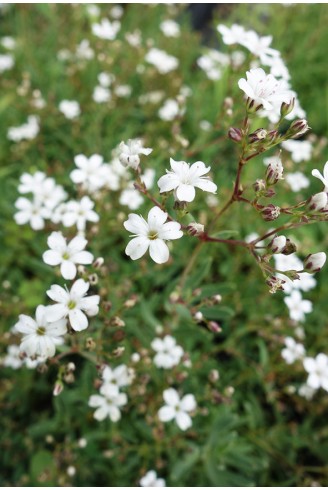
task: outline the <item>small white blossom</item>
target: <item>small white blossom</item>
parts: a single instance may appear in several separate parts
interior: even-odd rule
[[[121,142],[118,148],[119,154],[119,159],[123,166],[132,168],[137,169],[140,163],[140,159],[139,154],[148,155],[153,151],[151,148],[144,148],[141,140],[134,139],[130,139],[127,143]]]
[[[94,51],[90,46],[90,44],[89,40],[84,39],[77,45],[76,50],[76,56],[78,59],[85,60],[89,60],[94,58]]]
[[[173,20],[169,19],[165,20],[160,23],[160,28],[163,33],[166,37],[179,37],[180,33],[180,27],[178,23]]]
[[[312,175],[315,177],[320,179],[324,185],[325,186],[324,191],[327,192],[328,192],[328,160],[325,164],[323,171],[323,176],[321,173],[318,169],[313,169],[312,171]]]
[[[124,393],[120,393],[115,396],[110,396],[92,395],[89,399],[89,406],[97,409],[94,413],[94,418],[99,421],[103,421],[107,416],[113,422],[117,422],[121,417],[121,413],[120,408],[127,404],[127,395]]]
[[[312,153],[312,144],[308,141],[287,140],[289,141],[285,141],[280,145],[287,151],[291,152],[291,157],[294,162],[297,163],[310,160]]]
[[[126,98],[130,96],[132,92],[132,90],[131,86],[124,84],[126,85],[121,84],[123,85],[117,85],[114,90],[115,95],[118,97]]]
[[[289,185],[293,192],[297,192],[304,188],[305,188],[309,187],[310,183],[309,179],[301,172],[297,172],[293,173],[289,173],[285,175],[285,179],[286,181]]]
[[[60,102],[59,107],[60,112],[68,119],[74,119],[78,117],[81,113],[80,107],[78,102],[76,101],[68,100],[64,100]]]
[[[18,323],[16,323],[15,328],[19,333],[24,334],[20,346],[20,350],[30,357],[35,356],[40,356],[46,358],[55,356],[56,346],[63,343],[63,335],[65,335],[67,331],[66,320],[62,318],[58,318],[54,321],[50,322],[47,316],[47,308],[41,305],[37,307],[35,319],[25,315],[20,315]]]
[[[172,121],[179,116],[183,114],[184,111],[180,107],[178,103],[175,99],[168,99],[164,102],[163,106],[159,109],[158,114],[161,119],[165,121]]]
[[[93,210],[94,206],[94,202],[87,196],[85,196],[79,201],[70,201],[66,204],[62,219],[64,226],[68,227],[72,226],[76,224],[78,231],[85,231],[87,221],[95,222],[99,222],[99,215]]]
[[[218,32],[222,35],[223,41],[226,45],[238,44],[245,45],[243,44],[248,41],[249,31],[246,31],[244,27],[237,24],[233,24],[230,28],[220,23],[217,27]]]
[[[184,431],[192,426],[192,420],[189,413],[196,409],[197,404],[194,395],[191,394],[185,395],[181,400],[178,393],[174,388],[170,388],[163,391],[163,397],[166,404],[160,409],[158,413],[159,419],[163,422],[168,422],[174,419],[180,429]]]
[[[58,304],[47,307],[46,316],[48,321],[56,321],[60,319],[68,317],[72,328],[76,331],[80,331],[85,330],[88,326],[88,320],[86,315],[91,316],[98,315],[100,297],[96,295],[85,297],[90,285],[82,279],[78,279],[73,285],[70,291],[66,290],[58,285],[52,285],[46,294]]]
[[[2,73],[7,70],[9,70],[12,68],[13,68],[15,62],[13,56],[10,54],[0,54],[0,73]]]
[[[247,38],[243,44],[250,52],[260,58],[261,64],[272,66],[270,65],[275,64],[277,58],[280,58],[280,52],[270,47],[272,40],[272,36],[264,36],[260,37],[255,31],[249,31]]]
[[[305,313],[311,313],[313,309],[312,304],[309,300],[303,300],[301,294],[298,290],[294,290],[289,297],[284,298],[284,301],[287,306],[289,310],[289,314],[291,319],[297,321],[301,321],[301,322],[305,320]]]
[[[157,475],[156,471],[152,470],[150,470],[141,478],[139,483],[141,487],[166,487],[165,480],[161,478],[156,477],[158,476]]]
[[[328,356],[320,352],[315,358],[306,357],[303,362],[304,369],[306,370],[309,375],[306,384],[311,388],[315,390],[322,388],[326,391],[328,391]]]
[[[255,101],[255,104],[263,106],[264,109],[269,110],[273,109],[274,104],[284,102],[289,103],[292,98],[290,92],[285,90],[280,81],[279,81],[271,74],[267,75],[262,68],[255,68],[257,69],[252,69],[246,73],[247,79],[240,79],[238,83],[239,88],[244,91],[249,98]]]
[[[119,388],[122,387],[127,386],[131,384],[134,376],[134,371],[126,366],[127,365],[122,364],[113,369],[108,366],[106,366],[102,372],[103,383],[100,389],[100,394],[108,396],[117,396],[119,393]]]
[[[160,50],[156,48],[151,48],[147,54],[146,53],[145,61],[155,66],[160,74],[166,74],[176,69],[179,65],[179,60],[175,57],[168,54],[164,51]]]
[[[164,241],[182,238],[183,234],[180,223],[170,221],[166,223],[168,215],[156,206],[149,211],[147,222],[144,218],[133,213],[128,216],[128,220],[124,222],[124,226],[129,232],[133,233],[133,238],[126,247],[125,252],[132,260],[136,260],[140,258],[146,253],[148,249],[151,257],[156,263],[161,264],[167,262],[169,258],[169,249]]]
[[[326,253],[324,252],[319,252],[314,254],[310,254],[304,261],[304,270],[305,270],[310,273],[319,272],[322,268],[324,265],[326,261]]]
[[[35,200],[32,202],[26,198],[21,197],[16,200],[15,205],[18,210],[18,212],[14,214],[14,218],[17,224],[21,225],[29,223],[33,230],[39,230],[44,228],[45,224],[45,219],[49,219],[51,214],[49,209],[45,208],[42,203],[37,200]]]
[[[303,358],[305,354],[305,350],[303,345],[299,343],[295,342],[295,340],[291,337],[286,337],[284,343],[285,341],[285,347],[282,351],[281,354],[283,358],[286,362],[287,364],[291,364],[295,362],[295,361]]]
[[[154,364],[160,368],[169,369],[179,364],[182,357],[184,353],[182,347],[176,344],[176,340],[170,335],[166,335],[163,339],[156,338],[152,341],[151,346],[156,352],[154,359]]]
[[[211,167],[206,167],[203,162],[199,161],[191,165],[183,161],[176,161],[170,158],[171,171],[166,170],[167,174],[163,176],[159,179],[158,184],[161,193],[174,190],[176,198],[180,201],[191,202],[195,199],[195,187],[199,188],[204,191],[212,193],[217,193],[217,185],[210,181],[208,177],[204,177],[204,174],[208,173]]]
[[[214,49],[210,49],[203,55],[197,60],[197,65],[206,73],[207,77],[211,80],[219,80],[222,75],[222,69],[230,64],[230,60],[228,56]]]
[[[92,193],[103,186],[103,176],[105,171],[103,164],[103,156],[96,154],[92,155],[88,158],[84,155],[80,154],[74,157],[74,161],[77,168],[73,170],[70,174],[71,180],[76,184],[80,184],[84,190]]]
[[[313,397],[316,391],[316,389],[314,389],[308,385],[306,384],[304,384],[299,387],[298,394],[308,400],[311,400]]]
[[[95,87],[92,96],[93,100],[97,103],[103,103],[107,102],[111,100],[111,92],[109,89],[99,85]]]
[[[9,36],[5,36],[1,38],[0,42],[3,47],[8,50],[12,50],[15,49],[16,45],[16,41],[13,37]]]
[[[66,240],[60,232],[53,232],[48,238],[47,242],[50,249],[43,254],[43,258],[44,262],[52,266],[60,265],[61,273],[64,279],[71,280],[75,278],[77,271],[76,264],[88,265],[92,263],[94,258],[92,254],[84,250],[87,243],[87,240],[79,236],[74,237],[67,245]]]
[[[102,39],[110,40],[114,40],[116,37],[121,27],[121,23],[118,21],[114,21],[112,22],[107,19],[102,19],[100,23],[96,23],[92,24],[92,31],[94,35]]]
[[[15,142],[19,142],[24,139],[30,140],[36,137],[40,130],[39,123],[39,117],[32,115],[28,117],[28,122],[18,127],[9,127],[7,134],[8,139]]]

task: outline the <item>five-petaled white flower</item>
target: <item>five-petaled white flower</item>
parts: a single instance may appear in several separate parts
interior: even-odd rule
[[[18,211],[14,216],[16,223],[20,225],[24,224],[29,223],[33,230],[39,230],[44,228],[45,223],[45,219],[49,219],[51,214],[49,209],[45,208],[42,203],[35,199],[33,202],[24,197],[20,197],[16,200],[15,205]]]
[[[128,220],[124,222],[124,227],[133,234],[133,238],[126,247],[125,252],[132,260],[136,260],[140,258],[147,252],[148,248],[151,257],[156,263],[161,264],[167,262],[169,258],[169,249],[164,241],[181,238],[183,235],[180,224],[172,221],[165,223],[169,215],[156,206],[149,211],[147,222],[143,217],[133,213],[129,214]]]
[[[181,430],[186,430],[192,426],[192,420],[188,412],[194,411],[197,405],[194,395],[190,394],[185,395],[181,400],[178,393],[174,388],[170,388],[163,391],[163,395],[164,401],[167,403],[158,412],[159,419],[163,422],[167,422],[174,419]]]
[[[284,342],[286,347],[282,350],[281,354],[283,358],[286,362],[287,364],[291,364],[295,362],[295,361],[303,358],[305,354],[305,350],[303,345],[301,343],[297,343],[292,337],[286,337]]]
[[[289,103],[292,97],[291,93],[283,88],[281,81],[279,81],[271,74],[267,75],[262,68],[256,68],[246,72],[247,80],[243,78],[239,80],[238,85],[241,90],[243,90],[250,99],[254,100],[256,105],[263,106],[264,109],[269,110],[273,109],[275,104],[284,102]]]
[[[72,328],[76,331],[82,331],[88,327],[88,320],[86,315],[91,316],[97,315],[99,308],[99,303],[100,299],[99,295],[85,296],[89,288],[89,283],[84,281],[83,279],[78,279],[73,285],[70,291],[68,291],[58,285],[52,285],[46,294],[53,300],[59,304],[47,306],[46,316],[49,321],[55,321],[68,316]]]
[[[72,181],[76,184],[81,184],[84,189],[92,192],[102,187],[104,178],[104,171],[106,167],[103,164],[103,158],[101,155],[95,154],[88,158],[84,154],[79,154],[74,157],[74,161],[77,168],[70,173],[70,177]]]
[[[76,224],[78,231],[85,231],[87,221],[95,222],[99,222],[99,215],[93,210],[94,206],[94,202],[87,196],[85,196],[79,201],[69,201],[65,206],[65,211],[62,217],[62,219],[64,226],[69,227]]]
[[[310,388],[315,389],[319,389],[321,386],[324,390],[328,391],[328,356],[320,352],[315,358],[306,357],[303,362],[303,366],[309,375],[307,380],[307,384]]]
[[[303,300],[301,294],[298,290],[294,290],[289,297],[284,298],[285,303],[289,309],[289,314],[291,319],[297,321],[305,321],[305,313],[311,313],[313,308],[312,303],[308,300]]]
[[[119,159],[122,165],[126,167],[130,167],[134,169],[138,168],[140,161],[139,154],[148,155],[153,151],[152,148],[144,148],[141,140],[133,139],[129,139],[127,143],[121,142],[118,148],[119,155]]]
[[[105,18],[106,19],[102,19],[100,23],[96,23],[92,24],[92,31],[94,35],[102,39],[110,40],[114,40],[116,37],[120,29],[121,25],[122,24],[118,21],[114,21],[112,22]]]
[[[99,421],[103,420],[108,416],[112,422],[116,422],[121,419],[121,415],[120,408],[127,404],[127,395],[124,393],[120,393],[116,395],[108,395],[104,396],[98,395],[92,395],[89,399],[89,406],[97,409],[94,413],[94,418]]]
[[[60,112],[68,119],[73,119],[77,118],[80,114],[81,112],[79,104],[77,101],[68,100],[64,100],[60,102],[59,107]]]
[[[204,163],[199,160],[191,165],[183,161],[176,161],[170,158],[171,171],[166,170],[167,174],[163,176],[158,180],[158,184],[161,193],[173,190],[175,191],[176,198],[180,201],[190,202],[194,200],[195,196],[195,187],[207,192],[216,193],[217,185],[210,181],[208,177],[204,177],[204,174],[208,173],[211,167],[206,167]]]
[[[133,369],[129,369],[126,365],[122,364],[113,369],[108,366],[105,367],[102,373],[103,384],[102,385],[100,391],[101,394],[107,396],[117,396],[119,392],[119,388],[125,386],[130,385],[133,379],[134,375]]]
[[[19,314],[19,321],[16,323],[15,328],[18,332],[23,334],[20,350],[30,357],[34,356],[49,357],[54,357],[57,345],[63,344],[63,335],[67,333],[66,319],[62,318],[57,318],[57,321],[49,322],[47,315],[47,307],[39,305],[36,310],[35,320],[27,315]]]
[[[151,347],[157,352],[154,358],[154,363],[157,367],[162,368],[169,369],[179,364],[184,352],[181,346],[177,345],[175,340],[171,335],[166,335],[163,339],[157,338],[154,339],[151,344]]]
[[[157,475],[156,471],[152,470],[150,470],[141,478],[139,483],[141,487],[166,487],[165,480],[161,478],[156,477],[158,476]]]
[[[87,240],[80,236],[73,238],[67,245],[66,240],[60,232],[53,232],[48,238],[47,242],[50,249],[43,253],[43,259],[45,263],[52,266],[61,265],[61,273],[64,279],[71,280],[75,278],[77,271],[76,264],[87,265],[93,263],[93,255],[89,252],[84,250],[87,243]]]
[[[328,161],[327,161],[324,167],[323,172],[323,176],[318,169],[313,169],[312,171],[312,175],[321,180],[325,186],[324,191],[327,192],[328,192]]]

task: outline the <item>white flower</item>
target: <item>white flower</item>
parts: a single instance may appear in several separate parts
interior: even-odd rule
[[[226,45],[239,44],[244,45],[248,38],[250,31],[246,31],[244,27],[237,24],[233,24],[230,28],[220,23],[217,27],[218,32],[222,35],[223,41]]]
[[[19,315],[19,322],[15,324],[15,328],[18,332],[24,334],[20,346],[20,350],[30,357],[34,356],[49,357],[54,357],[57,345],[63,344],[63,340],[62,336],[67,333],[66,320],[62,318],[58,318],[54,321],[50,323],[47,317],[47,308],[41,305],[37,307],[35,320],[29,316],[23,315]]]
[[[120,408],[127,404],[127,395],[124,393],[120,393],[115,396],[110,396],[92,395],[89,399],[89,406],[97,409],[94,413],[94,418],[99,421],[103,421],[108,416],[112,422],[116,422],[121,419],[121,415]]]
[[[122,6],[120,5],[115,5],[111,8],[110,13],[111,17],[115,18],[116,19],[121,18],[124,12],[124,10]]]
[[[314,194],[310,199],[309,204],[308,204],[311,211],[319,212],[325,209],[328,203],[328,194],[325,192],[321,192]]]
[[[283,142],[281,146],[287,151],[291,152],[291,157],[294,162],[297,163],[310,160],[312,153],[312,146],[311,142],[307,141],[288,140]]]
[[[128,85],[125,84],[124,86],[123,84],[115,87],[114,91],[116,96],[119,97],[125,98],[130,96],[132,91],[132,88]]]
[[[159,419],[163,422],[168,422],[174,419],[180,429],[184,431],[191,427],[192,423],[192,419],[188,413],[196,409],[196,401],[194,395],[191,394],[185,395],[181,400],[178,393],[173,387],[163,391],[163,397],[166,404],[160,409],[158,413]]]
[[[155,66],[160,74],[166,74],[173,70],[177,68],[179,64],[179,60],[175,57],[168,54],[164,51],[160,50],[156,48],[151,48],[145,57],[145,61]]]
[[[270,66],[275,63],[275,60],[280,57],[280,53],[276,50],[271,48],[270,47],[272,40],[272,36],[265,36],[261,37],[254,31],[249,31],[247,38],[243,44],[251,53],[259,57],[262,64]]]
[[[76,331],[80,331],[85,330],[88,326],[88,320],[86,315],[93,316],[98,314],[100,297],[98,295],[94,295],[86,297],[85,296],[89,288],[89,283],[84,281],[83,279],[78,279],[73,285],[70,291],[68,291],[58,285],[52,285],[49,291],[47,291],[47,295],[58,304],[49,306],[47,308],[46,314],[48,321],[56,321],[60,319],[68,317],[72,328]]]
[[[202,55],[197,61],[198,66],[204,71],[209,79],[214,80],[219,80],[222,75],[222,68],[230,64],[230,60],[228,56],[214,49],[209,49],[211,50],[207,50],[206,54]]]
[[[207,192],[216,193],[217,185],[210,181],[208,177],[202,177],[209,172],[211,167],[206,167],[204,163],[200,161],[198,161],[191,165],[183,161],[176,161],[170,158],[171,171],[166,170],[167,174],[163,176],[159,179],[158,184],[161,193],[175,190],[176,198],[180,201],[190,202],[194,200],[195,196],[195,187]]]
[[[123,166],[132,168],[137,169],[140,163],[140,159],[139,154],[148,155],[153,151],[151,148],[144,148],[141,140],[133,139],[129,139],[127,144],[122,141],[118,147],[119,155],[119,159]]]
[[[160,28],[164,35],[168,37],[179,37],[180,33],[180,27],[178,23],[173,20],[169,19],[165,20],[160,23]]]
[[[255,68],[247,72],[247,81],[243,78],[239,80],[238,85],[241,90],[243,90],[250,99],[254,100],[256,105],[262,105],[264,109],[269,110],[273,109],[274,105],[279,102],[280,103],[284,102],[289,103],[292,97],[290,92],[284,89],[281,82],[279,81],[271,74],[267,75],[262,68]]]
[[[312,388],[308,385],[306,384],[304,384],[299,387],[298,394],[303,397],[307,399],[307,400],[311,400],[313,397],[316,391],[316,390]]]
[[[157,352],[154,358],[154,363],[157,367],[162,368],[169,369],[179,364],[180,361],[184,353],[182,347],[176,344],[176,340],[170,335],[166,335],[163,339],[157,338],[154,339],[151,344],[151,347]]]
[[[39,132],[40,127],[39,126],[39,117],[32,115],[28,117],[28,122],[18,127],[11,127],[8,129],[7,136],[10,141],[18,142],[24,139],[30,140],[36,137]]]
[[[321,180],[325,187],[323,191],[328,192],[328,161],[327,161],[324,167],[323,172],[323,176],[318,169],[313,169],[312,171],[312,175]]]
[[[106,88],[110,87],[112,83],[115,79],[115,76],[111,74],[109,74],[105,72],[101,72],[98,76],[98,81],[101,86],[105,88]]]
[[[14,65],[14,59],[12,55],[8,54],[0,54],[0,73],[2,73],[7,70],[11,69]]]
[[[1,45],[6,49],[11,50],[15,49],[16,45],[16,41],[13,37],[9,36],[5,36],[1,38]]]
[[[297,192],[304,188],[305,188],[309,187],[310,183],[309,179],[301,172],[296,172],[294,173],[289,173],[285,175],[285,179],[291,188],[293,192]]]
[[[69,227],[76,224],[78,231],[84,231],[86,226],[87,221],[95,222],[99,222],[99,217],[97,213],[93,210],[94,203],[88,196],[84,196],[80,201],[70,201],[66,204],[64,213],[62,217],[62,221],[65,227]]]
[[[89,40],[84,39],[77,45],[76,50],[76,56],[78,59],[82,59],[89,60],[94,58],[94,50],[90,47],[90,43]]]
[[[171,121],[175,119],[177,117],[183,114],[184,111],[181,109],[178,103],[175,99],[167,99],[164,103],[162,107],[159,109],[158,114],[161,119],[165,121]]]
[[[308,372],[309,375],[307,381],[307,385],[311,388],[315,390],[321,387],[328,392],[328,356],[320,352],[315,358],[306,357],[303,362],[304,369]]]
[[[275,236],[268,246],[268,247],[271,251],[271,252],[275,254],[278,253],[278,254],[282,252],[286,245],[287,239],[285,236],[281,235],[279,236]]]
[[[50,211],[42,205],[39,201],[35,200],[32,202],[25,198],[21,197],[16,200],[15,205],[18,210],[18,212],[14,214],[14,218],[17,224],[21,225],[29,223],[33,230],[39,230],[44,228],[45,224],[44,220],[50,218]]]
[[[40,207],[44,206],[46,208],[45,213],[48,214],[49,210],[53,210],[56,206],[68,196],[61,185],[56,185],[54,178],[47,178],[43,172],[36,172],[34,175],[25,173],[21,176],[20,183],[18,187],[19,192],[24,194],[32,192],[35,204],[39,205]]]
[[[92,30],[93,34],[102,39],[110,40],[114,40],[116,37],[120,29],[121,25],[120,21],[115,21],[111,22],[107,19],[102,19],[100,23],[96,23],[92,24]]]
[[[286,294],[290,294],[294,290],[300,290],[306,292],[310,291],[312,289],[316,286],[316,281],[312,274],[305,272],[299,274],[299,279],[293,281],[288,278],[285,276],[282,278],[287,282],[283,285],[284,291]]]
[[[66,240],[60,232],[53,232],[48,238],[47,242],[50,249],[43,254],[43,262],[52,266],[61,265],[61,273],[64,279],[71,280],[75,278],[77,271],[76,264],[88,265],[92,263],[94,257],[90,252],[84,251],[87,241],[87,240],[79,236],[74,237],[67,245]]]
[[[157,478],[157,474],[155,470],[150,470],[141,478],[139,483],[141,487],[166,487],[165,480],[161,478]]]
[[[322,268],[324,265],[326,261],[326,253],[322,252],[318,252],[320,253],[310,254],[304,261],[304,270],[305,270],[310,273],[319,272]]]
[[[74,157],[75,164],[78,168],[73,170],[70,174],[71,180],[76,184],[81,184],[83,189],[88,191],[92,193],[96,190],[102,187],[103,183],[103,175],[104,171],[103,162],[103,157],[97,154],[92,155],[88,158],[84,155],[80,154]]]
[[[289,314],[291,319],[297,321],[305,321],[305,313],[311,313],[313,308],[312,303],[308,300],[303,300],[301,294],[298,290],[294,290],[289,297],[284,298],[285,303],[289,309]]]
[[[126,41],[131,45],[131,46],[136,47],[140,46],[142,40],[141,33],[139,30],[134,30],[136,31],[126,33],[125,36]]]
[[[119,393],[119,388],[122,387],[127,386],[131,384],[134,376],[134,371],[126,366],[122,364],[113,369],[108,366],[105,367],[102,373],[103,384],[100,389],[100,394],[107,396],[117,396]]]
[[[124,227],[133,234],[133,238],[126,247],[125,252],[132,260],[136,260],[140,258],[146,253],[148,249],[151,257],[156,263],[161,264],[167,262],[169,258],[169,249],[164,241],[181,238],[183,234],[180,223],[170,221],[165,223],[168,217],[167,213],[163,212],[159,207],[155,206],[149,212],[147,221],[143,218],[133,213],[128,215],[128,220],[124,222]]]
[[[303,345],[299,343],[295,342],[295,340],[291,337],[286,337],[284,341],[286,347],[283,349],[281,354],[283,358],[286,362],[287,364],[291,364],[295,362],[295,361],[303,358],[305,354],[305,350]]]
[[[80,114],[81,112],[79,104],[77,101],[67,100],[62,100],[59,105],[59,109],[67,119],[73,119],[77,118]]]
[[[92,96],[93,100],[97,103],[104,103],[109,101],[110,99],[111,101],[111,91],[107,88],[99,85],[95,87]]]

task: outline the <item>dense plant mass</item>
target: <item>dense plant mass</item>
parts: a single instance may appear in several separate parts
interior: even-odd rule
[[[185,5],[137,4],[2,5],[0,38],[2,195],[1,302],[2,426],[0,483],[4,485],[65,486],[186,486],[327,485],[328,440],[325,425],[328,403],[328,344],[325,319],[328,171],[325,116],[312,110],[318,100],[327,115],[322,96],[322,64],[326,64],[325,52],[327,11],[326,5],[253,5],[249,16],[242,5],[218,6],[206,41],[190,27],[190,12]],[[281,25],[288,25],[295,36],[289,47],[282,36]],[[305,70],[301,50],[304,37],[312,60]],[[311,86],[310,104],[303,87]]]

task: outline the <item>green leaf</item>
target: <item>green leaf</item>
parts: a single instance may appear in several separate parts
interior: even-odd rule
[[[36,486],[53,486],[55,483],[56,466],[52,455],[49,451],[41,450],[35,454],[32,458],[30,465],[30,472],[31,478],[33,482]]]
[[[173,467],[171,473],[171,477],[172,481],[180,482],[181,479],[190,472],[193,466],[197,463],[200,458],[201,454],[200,449],[196,446],[190,447],[191,451],[187,453],[186,457],[181,460],[177,461]]]

